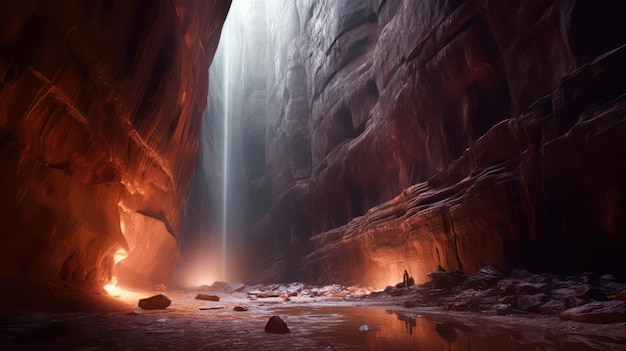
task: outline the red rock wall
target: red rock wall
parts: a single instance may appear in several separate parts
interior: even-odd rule
[[[177,254],[175,239],[189,192],[199,144],[200,117],[205,106],[208,88],[208,69],[230,1],[182,0],[146,2],[134,1],[93,1],[72,3],[56,1],[0,1],[0,190],[2,222],[0,237],[0,277],[43,283],[100,286],[112,275],[113,255],[119,249],[127,250],[126,279],[154,283],[164,280]]]
[[[617,14],[624,5],[618,2],[598,4],[582,1],[305,1],[287,2],[275,14],[279,19],[292,18],[300,30],[280,32],[289,39],[270,41],[268,108],[266,143],[266,172],[271,181],[272,209],[254,227],[266,252],[277,252],[268,263],[270,276],[280,279],[302,279],[303,274],[311,281],[385,285],[400,280],[405,267],[420,281],[437,266],[472,273],[485,264],[503,268],[521,266],[539,270],[621,270],[625,263],[621,253],[626,248],[625,165],[623,94],[626,90],[624,72],[618,63],[624,58],[623,39],[624,23]],[[293,96],[300,97],[304,91],[306,111],[294,110]],[[304,259],[303,273],[296,269],[305,253],[300,241],[314,251]]]

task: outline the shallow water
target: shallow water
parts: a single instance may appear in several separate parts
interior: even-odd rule
[[[251,301],[243,297],[226,296],[219,302],[194,300],[195,293],[167,293],[174,303],[167,310],[142,311],[138,314],[126,315],[134,308],[132,304],[127,311],[26,314],[0,317],[0,350],[243,350],[380,350],[475,351],[505,350],[516,351],[540,351],[626,350],[626,332],[615,338],[592,338],[567,332],[554,334],[549,328],[528,326],[505,322],[516,318],[505,318],[502,323],[485,322],[470,315],[420,315],[414,308],[395,313],[382,308],[366,307],[366,302],[336,300],[317,301],[304,299],[284,302],[279,299],[262,299]],[[269,334],[264,331],[265,322],[273,315],[278,315],[286,322],[291,330],[290,334]],[[27,333],[43,326],[50,326],[42,338],[30,338]],[[232,307],[245,304],[250,310],[236,313]],[[15,335],[22,335],[23,342],[14,341]]]
[[[350,348],[372,350],[438,350],[471,351],[508,350],[512,351],[567,350],[626,350],[626,340],[596,340],[586,337],[573,335],[557,337],[543,330],[518,330],[502,325],[487,326],[450,319],[444,316],[428,316],[400,314],[381,309],[360,307],[310,307],[300,309],[288,308],[275,310],[280,314],[288,315],[291,321],[298,320],[297,325],[309,325],[293,332],[326,344],[332,348],[333,345],[344,345]]]

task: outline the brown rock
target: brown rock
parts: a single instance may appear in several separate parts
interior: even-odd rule
[[[220,300],[219,296],[206,294],[200,294],[202,293],[195,295],[195,299],[210,301],[218,301]]]
[[[265,327],[265,331],[269,333],[275,333],[282,334],[289,333],[290,331],[286,324],[280,317],[276,316],[272,316],[268,321]]]
[[[234,306],[233,309],[233,311],[248,311],[249,309],[248,307],[244,306]]]
[[[626,301],[604,301],[602,302],[592,302],[580,307],[571,308],[566,310],[559,314],[559,318],[563,320],[571,320],[576,322],[591,323],[613,323],[626,322]]]
[[[422,1],[384,1],[377,10],[328,0],[307,3],[296,10],[290,6],[270,8],[292,31],[267,37],[270,58],[267,67],[265,124],[251,118],[255,139],[265,135],[265,168],[249,160],[260,173],[249,182],[255,190],[264,178],[268,198],[253,228],[260,257],[275,257],[267,270],[281,280],[294,272],[303,254],[306,280],[319,283],[337,281],[385,286],[406,266],[418,283],[429,280],[426,274],[440,265],[451,271],[476,272],[482,267],[535,267],[550,270],[625,267],[626,261],[622,231],[626,210],[622,203],[626,150],[624,115],[624,62],[626,49],[612,26],[626,30],[624,22],[610,8],[570,1],[541,6],[527,2],[491,2],[481,7],[472,2],[457,3]],[[323,20],[334,24],[329,27],[299,25]],[[267,242],[280,242],[284,251],[277,253]],[[589,36],[585,28],[604,28]],[[601,261],[592,253],[607,252]],[[581,15],[590,9],[594,16]]]
[[[138,304],[138,308],[139,307],[146,310],[163,309],[167,308],[171,304],[171,300],[164,294],[159,294],[148,298],[140,299]]]
[[[614,300],[625,301],[626,301],[626,290],[625,290],[621,292],[614,297]]]
[[[167,280],[178,255],[175,236],[179,234],[179,225],[186,222],[181,204],[187,201],[197,160],[201,117],[206,105],[208,69],[230,2],[209,3],[193,0],[181,0],[140,4],[121,0],[112,0],[104,7],[85,6],[75,2],[2,5],[0,71],[0,160],[0,210],[6,239],[0,246],[0,254],[3,258],[3,277],[18,275],[20,271],[27,271],[30,281],[97,289],[112,275],[114,251],[123,249],[128,257],[115,268],[118,281],[149,288],[153,282]],[[33,253],[32,259],[23,260],[23,252]],[[5,234],[27,232],[28,236]]]

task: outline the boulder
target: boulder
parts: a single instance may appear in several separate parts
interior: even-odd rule
[[[583,306],[568,309],[559,314],[559,318],[563,320],[568,320],[585,323],[615,323],[626,322],[626,301],[599,301],[589,303]]]
[[[266,325],[265,326],[265,331],[269,333],[275,333],[282,334],[289,333],[290,331],[287,325],[280,317],[276,316],[272,316],[268,321]]]
[[[148,298],[140,299],[138,305],[141,308],[147,310],[164,309],[171,305],[171,300],[164,294],[159,294]]]

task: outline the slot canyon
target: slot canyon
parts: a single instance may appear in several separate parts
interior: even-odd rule
[[[0,312],[0,349],[5,350],[353,350],[626,350],[626,3],[619,0],[232,0],[47,0],[0,0]],[[274,316],[282,317],[289,329],[271,326]]]

